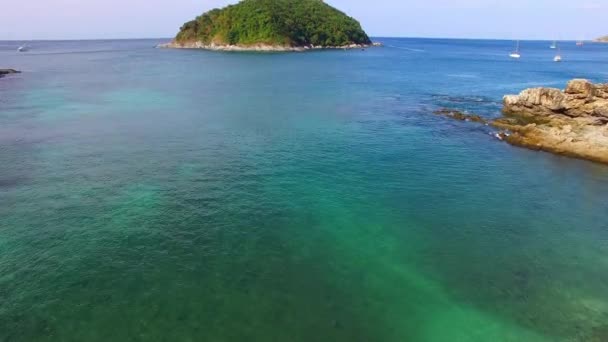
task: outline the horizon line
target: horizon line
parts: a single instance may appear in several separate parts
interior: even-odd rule
[[[526,41],[535,42],[546,41],[569,42],[583,41],[584,42],[594,42],[596,39],[555,39],[545,38],[541,39],[519,38],[484,38],[462,37],[443,37],[435,36],[431,37],[415,36],[387,36],[384,35],[380,36],[370,36],[371,39],[381,39],[385,38],[390,39],[414,39],[457,40],[505,41]],[[21,42],[44,41],[117,41],[121,40],[125,41],[130,40],[170,40],[175,39],[170,37],[140,37],[136,38],[130,37],[132,38],[83,38],[79,39],[73,38],[69,38],[65,39],[61,38],[45,39],[0,39],[3,42]]]

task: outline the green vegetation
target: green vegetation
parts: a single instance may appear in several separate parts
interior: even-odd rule
[[[342,46],[352,44],[371,44],[369,37],[362,29],[359,22],[340,11],[326,4],[321,0],[244,0],[237,4],[212,10],[183,25],[175,40],[179,43],[200,41],[205,44],[232,45],[238,45],[245,46],[257,44],[262,44],[286,46]]]

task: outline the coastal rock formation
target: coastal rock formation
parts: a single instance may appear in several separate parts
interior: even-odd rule
[[[173,41],[159,46],[170,48],[193,48],[228,51],[304,51],[314,49],[334,48],[347,49],[364,48],[373,45],[367,34],[363,31],[358,21],[320,0],[243,0],[237,4],[212,10],[183,25]]]
[[[14,69],[0,69],[0,78],[1,78],[7,75],[12,74],[19,73],[21,72]]]
[[[608,84],[593,84],[586,80],[576,79],[569,82],[564,92],[554,88],[535,88],[524,90],[518,95],[508,95],[504,97],[504,114],[510,114],[536,116],[546,116],[554,114],[561,114],[570,117],[581,117],[594,116],[608,118]]]
[[[492,134],[498,139],[514,145],[536,150],[540,150],[567,156],[595,161],[608,164],[608,84],[594,84],[584,79],[576,79],[569,82],[564,91],[552,88],[538,88],[526,89],[518,95],[508,95],[503,98],[503,117],[490,121],[479,116],[450,109],[435,110],[435,114],[444,116],[455,120],[476,122],[499,128],[499,132]]]
[[[595,42],[604,43],[608,43],[608,36],[602,36],[604,37],[597,38],[595,41]]]
[[[504,105],[503,112],[506,117],[495,120],[491,125],[513,132],[505,140],[511,144],[595,161],[604,163],[608,163],[608,84],[593,84],[586,80],[576,79],[569,82],[565,90],[549,88],[536,88],[524,90],[518,95],[508,95],[503,98]]]

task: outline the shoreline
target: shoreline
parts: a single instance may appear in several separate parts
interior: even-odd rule
[[[204,44],[201,42],[178,43],[173,41],[171,42],[157,45],[156,48],[167,49],[197,49],[213,51],[238,52],[300,52],[320,50],[346,50],[363,49],[384,46],[378,42],[374,42],[370,44],[353,44],[341,46],[285,46],[279,45],[257,44],[249,46],[214,44]]]

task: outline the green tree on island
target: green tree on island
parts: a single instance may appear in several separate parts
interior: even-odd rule
[[[244,0],[237,4],[212,10],[183,25],[175,39],[179,43],[198,41],[207,44],[248,46],[258,44],[285,46],[343,46],[353,44],[371,44],[370,38],[362,29],[358,21],[350,17],[320,0]]]

